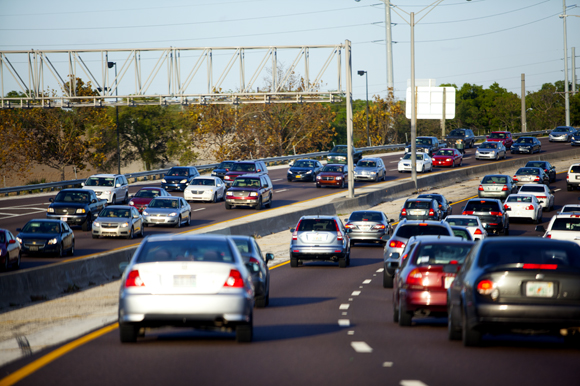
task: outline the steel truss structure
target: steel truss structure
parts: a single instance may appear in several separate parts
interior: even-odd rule
[[[163,105],[268,103],[339,102],[344,97],[342,72],[349,73],[351,64],[345,57],[346,67],[342,68],[342,51],[350,48],[350,41],[343,44],[334,45],[179,48],[114,49],[106,50],[54,50],[0,51],[0,108],[63,107],[61,108],[127,106],[149,104]],[[100,91],[98,96],[76,96],[76,78],[91,82],[93,87]],[[288,80],[301,69],[304,88],[299,91],[287,90]],[[330,67],[334,61],[336,68],[336,82],[328,86],[328,90],[322,90],[323,74],[335,71]],[[295,58],[284,72],[279,72],[279,56],[283,53],[291,57],[295,52]],[[260,76],[268,76],[272,85],[266,90],[260,90],[256,85]],[[311,54],[315,49],[317,53],[327,53],[326,59],[316,60],[317,69],[312,68]],[[20,92],[21,96],[6,98],[6,93],[13,90]],[[109,76],[113,64],[119,69],[118,75]],[[250,66],[246,57],[251,53],[253,60]],[[237,73],[237,80],[232,81],[233,73]],[[46,86],[52,86],[52,91],[47,91]],[[222,88],[235,91],[222,92]],[[118,58],[112,63],[110,57]],[[153,89],[167,92],[152,92]],[[248,78],[246,70],[252,73]]]

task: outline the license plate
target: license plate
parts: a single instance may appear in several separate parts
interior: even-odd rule
[[[196,285],[196,276],[194,275],[174,275],[173,279],[173,283],[174,287],[195,287]]]
[[[31,251],[38,251],[38,247],[36,246],[30,246],[29,249]]]
[[[301,178],[304,176],[300,175],[296,175],[296,178]]]
[[[318,233],[310,235],[309,240],[312,241],[324,241],[327,239],[327,235],[325,234],[319,234]]]
[[[423,215],[424,213],[424,211],[422,210],[411,210],[410,213],[412,215]]]
[[[445,289],[451,288],[450,287],[451,285],[455,278],[456,277],[445,277],[444,283]]]
[[[554,286],[553,282],[526,282],[526,296],[531,297],[553,297],[554,291]]]
[[[66,222],[68,217],[67,216],[63,216],[62,215],[61,220]]]

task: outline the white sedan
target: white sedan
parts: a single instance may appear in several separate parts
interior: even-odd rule
[[[536,196],[529,194],[512,194],[507,197],[503,207],[509,212],[510,219],[515,218],[525,218],[529,219],[533,222],[538,223],[542,223],[543,208]]]
[[[421,172],[432,171],[433,166],[432,159],[428,154],[416,153],[416,168],[417,172]],[[412,171],[411,166],[412,158],[411,160],[412,153],[407,153],[401,159],[398,164],[398,171],[401,173],[407,171]]]
[[[534,195],[541,204],[544,209],[548,211],[552,210],[554,205],[554,196],[552,192],[549,187],[543,184],[525,184],[519,189],[518,194],[523,194]]]
[[[480,220],[479,216],[469,215],[449,215],[443,220],[454,226],[460,226],[466,228],[470,233],[474,241],[478,241],[482,240],[488,236],[488,234]]]
[[[226,190],[224,182],[218,177],[205,176],[203,177],[200,176],[193,179],[190,185],[188,185],[184,191],[184,199],[187,201],[196,201],[217,202],[225,198],[225,192]]]

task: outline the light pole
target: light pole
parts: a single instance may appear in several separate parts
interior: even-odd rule
[[[361,76],[365,75],[366,81],[366,120],[367,138],[367,142],[369,147],[371,147],[372,146],[370,138],[369,123],[369,112],[368,91],[368,75],[367,71],[361,70],[357,72],[359,76]]]
[[[116,123],[117,145],[117,152],[118,170],[118,174],[121,174],[121,167],[120,144],[119,121],[119,114],[117,102],[118,102],[118,98],[116,98],[116,106],[115,104],[116,112]],[[109,69],[113,67],[114,65],[115,69],[115,86],[116,96],[118,96],[117,77],[117,69],[116,62],[107,62],[107,65]]]
[[[566,18],[569,16],[573,16],[580,17],[577,15],[568,15],[566,11],[567,11],[566,1],[563,0],[563,14],[558,16],[563,19],[563,33],[564,55],[564,61],[565,83],[564,87],[565,103],[565,114],[566,126],[570,126],[570,107],[569,92],[570,94],[568,79],[568,66],[567,43],[567,33]],[[573,8],[577,6],[574,5],[569,7]]]

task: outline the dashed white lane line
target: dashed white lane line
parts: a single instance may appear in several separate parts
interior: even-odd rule
[[[379,273],[384,271],[384,268],[381,268],[379,269],[375,272],[379,272]]]
[[[350,335],[354,335],[355,331],[353,330],[349,330],[347,334]]]
[[[342,316],[347,316],[348,314],[348,312],[342,312]]]
[[[348,319],[339,319],[338,321],[338,325],[342,327],[346,327],[350,326],[350,320]]]
[[[350,304],[341,304],[339,307],[340,310],[348,310],[350,306]]]
[[[560,191],[562,189],[554,189],[554,192]]]
[[[364,280],[363,283],[364,284],[370,284],[372,280],[370,279],[366,279],[368,280]]]
[[[200,208],[198,209],[193,210],[194,212],[204,210],[207,208]]]
[[[361,341],[353,341],[355,342],[351,342],[351,346],[356,352],[361,353],[372,353],[373,349],[366,343]]]
[[[273,180],[272,181],[272,182],[281,181],[284,179],[275,179]]]
[[[393,362],[383,362],[383,367],[391,367],[393,366]]]
[[[390,161],[389,163],[397,163],[400,161],[398,160],[394,161]]]
[[[389,171],[396,171],[399,169],[397,168],[395,169],[389,169]]]
[[[353,298],[350,298],[347,300],[352,301],[353,301]]]
[[[287,189],[281,189],[283,190],[274,191],[277,193],[283,192],[289,190]]]
[[[360,295],[361,291],[353,291],[351,295],[352,296],[356,296]]]
[[[400,385],[403,386],[428,386],[428,385],[418,380],[401,380]]]

